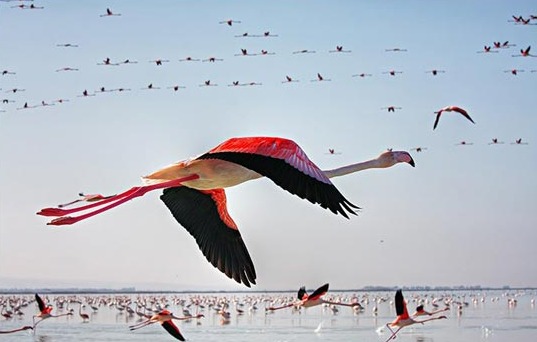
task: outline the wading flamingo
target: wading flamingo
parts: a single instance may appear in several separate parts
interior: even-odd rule
[[[450,112],[454,111],[460,113],[470,121],[475,124],[475,123],[469,115],[466,110],[456,106],[448,106],[443,108],[436,112],[435,111],[436,117],[433,127],[433,131],[436,128],[439,122],[441,114],[444,112]]]
[[[410,154],[404,151],[393,151],[385,152],[375,159],[330,170],[322,171],[308,158],[303,150],[292,140],[274,137],[242,137],[229,139],[208,152],[193,159],[182,161],[163,168],[143,178],[145,185],[137,186],[115,196],[95,203],[72,209],[46,208],[36,214],[46,216],[60,216],[47,224],[52,225],[69,225],[101,213],[153,190],[165,189],[160,198],[169,209],[175,218],[195,239],[207,260],[230,278],[249,287],[251,283],[255,284],[256,275],[252,261],[237,226],[227,211],[225,188],[265,176],[287,191],[333,212],[348,218],[348,214],[356,214],[354,209],[360,209],[347,200],[331,182],[330,178],[344,175],[371,168],[385,168],[404,162],[414,166],[414,162]],[[96,207],[102,208],[75,217],[65,215]]]
[[[395,297],[395,305],[396,309],[397,317],[393,322],[385,324],[392,334],[386,341],[387,342],[396,338],[396,335],[402,328],[413,324],[420,323],[422,324],[428,321],[442,319],[446,319],[446,316],[440,316],[434,317],[419,321],[413,319],[409,316],[404,298],[401,290],[397,290]],[[397,330],[393,331],[391,327],[397,327]]]
[[[173,323],[173,319],[180,320],[187,320],[192,318],[191,316],[185,317],[179,317],[172,315],[174,314],[167,310],[163,310],[158,313],[152,316],[149,319],[134,325],[128,327],[132,331],[159,322],[165,330],[177,339],[181,341],[185,341],[185,339],[181,333],[178,327]],[[193,318],[199,318],[204,317],[204,314],[199,314]]]

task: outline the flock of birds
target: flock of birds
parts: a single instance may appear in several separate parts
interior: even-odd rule
[[[209,151],[194,158],[176,163],[160,169],[143,178],[144,184],[111,196],[79,194],[81,198],[53,207],[41,209],[37,215],[55,217],[47,225],[70,225],[104,212],[153,190],[164,190],[160,198],[177,221],[192,235],[206,259],[228,277],[249,287],[256,282],[256,272],[250,255],[236,224],[227,212],[225,188],[263,177],[267,177],[284,190],[345,218],[356,215],[360,208],[343,196],[329,179],[373,168],[388,168],[400,163],[416,166],[412,157],[407,151],[386,151],[376,158],[331,170],[321,170],[294,141],[279,137],[240,137],[227,140]],[[388,341],[396,337],[399,330],[406,326],[447,317],[418,310],[413,316],[409,315],[402,292],[398,291],[395,296],[396,320],[386,325],[391,333]],[[343,305],[359,310],[363,306],[358,302],[344,303],[323,299],[329,289],[327,284],[308,295],[303,287],[299,290],[297,300],[280,305],[266,307],[269,312],[287,308],[305,308],[322,304],[330,306]],[[144,320],[129,327],[133,331],[159,322],[171,335],[180,340],[185,340],[173,321],[193,318],[176,316],[164,308],[152,314],[143,313]],[[34,298],[39,307],[39,314],[35,315],[33,324],[12,332],[33,329],[44,319],[74,314],[70,312],[59,315],[52,315],[52,308],[37,293]],[[449,105],[434,112],[436,116],[433,125],[433,131],[437,128],[441,118],[452,112],[475,124],[467,110],[456,105]],[[27,100],[18,110],[52,106],[69,102],[66,97],[51,101],[42,100],[40,104],[30,105]],[[131,91],[131,88],[102,88],[94,91],[83,90],[77,97],[91,97],[102,93]],[[130,59],[117,62],[107,57],[97,64],[107,68],[139,63]],[[496,53],[500,50],[510,48],[514,44],[495,42],[490,46],[486,46],[478,53]],[[275,55],[273,51],[252,52],[242,48],[235,56],[240,57]],[[224,60],[213,56],[202,59],[188,56],[179,61],[216,63]],[[259,34],[240,34],[236,38],[265,37],[279,37],[269,31]],[[22,3],[12,7],[24,10],[41,10],[45,7]],[[234,80],[227,86],[262,86],[261,82],[241,82]],[[513,17],[516,25],[533,25],[533,16],[528,19]],[[82,68],[67,66],[54,70],[58,72],[77,72]],[[27,89],[17,87],[2,91],[11,95],[22,93]],[[533,57],[529,46],[513,57]],[[328,82],[332,80],[318,73],[310,82]],[[159,67],[170,62],[169,58],[147,61]],[[123,15],[107,9],[99,17],[115,17]],[[330,53],[353,53],[338,44]],[[285,74],[281,83],[295,83],[301,81]],[[198,87],[214,87],[219,85],[205,79]],[[230,26],[242,23],[236,20],[225,20],[218,24]],[[76,48],[79,44],[65,43],[56,45],[63,48]],[[315,50],[295,50],[292,54],[313,54]],[[399,70],[389,70],[382,73],[393,76],[403,73]],[[157,90],[162,88],[151,83],[142,90]],[[447,71],[433,69],[426,72],[436,76]],[[2,76],[9,77],[17,73],[12,70],[3,70]],[[186,87],[182,85],[173,85],[166,88],[177,91]],[[11,98],[4,98],[1,103],[8,105],[17,101]],[[425,314],[431,314],[431,318],[419,321],[416,317]],[[408,52],[401,48],[392,48],[385,52]],[[360,73],[351,77],[370,77],[371,73]],[[402,107],[390,106],[384,108],[391,112]],[[519,137],[514,144],[528,144]],[[93,210],[77,216],[68,216],[74,213]],[[514,76],[523,70],[514,69],[510,71]],[[422,152],[426,147],[416,147],[415,152]],[[70,207],[80,202],[90,202],[81,206]],[[492,144],[503,144],[494,137]],[[329,154],[336,154],[335,149],[329,149]],[[81,304],[79,314],[84,318]],[[202,318],[204,314],[197,314],[195,318]],[[472,145],[462,140],[461,145]],[[227,316],[222,308],[222,317]]]
[[[96,318],[100,310],[109,310],[119,316],[125,316],[129,330],[134,331],[158,323],[172,336],[181,341],[185,341],[185,337],[174,321],[195,322],[200,325],[206,316],[218,320],[218,324],[225,325],[230,324],[231,318],[246,315],[254,316],[260,311],[267,315],[273,315],[278,310],[287,309],[293,314],[300,314],[302,310],[318,306],[325,312],[334,316],[339,315],[339,307],[349,307],[354,315],[363,315],[369,312],[374,317],[379,317],[379,307],[388,304],[390,313],[395,309],[395,320],[374,328],[381,337],[385,331],[389,331],[388,341],[394,339],[402,328],[415,324],[421,324],[434,320],[447,319],[446,312],[451,311],[459,317],[467,307],[483,305],[486,301],[497,302],[504,300],[509,308],[516,308],[517,298],[524,293],[505,293],[500,296],[488,297],[484,294],[449,294],[435,295],[426,293],[421,295],[414,293],[409,300],[415,308],[413,312],[409,311],[401,289],[397,290],[392,300],[387,293],[364,293],[360,295],[353,293],[328,293],[329,287],[328,283],[309,293],[304,286],[299,289],[296,296],[285,294],[248,294],[244,296],[231,295],[197,294],[168,296],[163,294],[155,295],[144,294],[130,295],[84,295],[80,294],[47,296],[8,295],[0,296],[0,313],[5,320],[23,319],[35,304],[37,308],[32,316],[32,323],[11,330],[0,329],[0,334],[9,334],[27,330],[36,331],[39,324],[48,319],[64,317],[71,319],[78,316],[81,323],[89,323]],[[179,310],[183,315],[177,316],[170,310]],[[530,305],[535,308],[535,298],[531,298]],[[314,331],[318,332],[321,328],[322,322]]]

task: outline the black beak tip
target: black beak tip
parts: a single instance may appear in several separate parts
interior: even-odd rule
[[[413,167],[415,167],[415,163],[413,159],[411,159],[408,163]]]

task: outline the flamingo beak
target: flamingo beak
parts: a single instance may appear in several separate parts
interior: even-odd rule
[[[409,163],[408,161],[408,163],[413,167],[415,167],[415,163],[413,159],[412,158],[411,156]]]

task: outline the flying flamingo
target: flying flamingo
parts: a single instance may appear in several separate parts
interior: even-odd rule
[[[218,84],[212,84],[210,80],[206,80],[205,82],[204,80],[204,83],[199,85],[200,87],[211,86],[218,86]]]
[[[471,143],[464,141],[462,141],[456,144],[457,145],[473,145],[473,143]]]
[[[336,46],[336,49],[334,50],[329,50],[329,53],[349,53],[352,51],[350,50],[343,50],[343,46]]]
[[[167,89],[173,89],[174,91],[178,91],[180,89],[186,89],[186,87],[184,86],[175,85],[173,86],[167,87]]]
[[[70,67],[63,67],[54,71],[57,71],[55,72],[68,71],[79,71],[79,69]]]
[[[223,59],[221,59],[213,57],[209,57],[209,58],[202,60],[202,62],[210,62],[223,61]]]
[[[505,73],[511,73],[511,74],[516,76],[519,72],[524,72],[524,70],[516,69],[513,69],[509,70],[504,70]]]
[[[1,74],[4,75],[13,75],[17,73],[6,70],[3,70]]]
[[[33,330],[33,327],[31,326],[23,326],[23,327],[11,330],[0,330],[0,334],[6,334],[15,333],[21,331],[23,331],[31,329]]]
[[[367,76],[368,77],[372,76],[372,74],[360,73],[362,74],[356,74],[351,76],[354,77],[362,77],[362,78]]]
[[[383,74],[389,74],[391,76],[395,76],[397,74],[401,74],[404,72],[400,71],[391,70],[389,71],[383,72]]]
[[[502,141],[498,141],[498,139],[496,138],[492,138],[492,140],[489,144],[489,145],[500,144],[504,144],[504,142]]]
[[[450,310],[451,309],[447,306],[444,308],[429,312],[425,310],[423,305],[419,305],[416,309],[412,316],[415,317],[421,316],[425,315],[432,316],[439,313]]]
[[[402,328],[413,324],[420,323],[422,324],[428,321],[441,319],[445,319],[448,317],[444,316],[432,317],[431,318],[419,321],[414,319],[409,316],[404,298],[401,290],[397,290],[395,297],[395,305],[396,309],[397,317],[393,322],[386,324],[386,327],[390,330],[392,334],[386,341],[387,342],[391,340],[396,338],[396,335]],[[399,327],[394,332],[391,327]]]
[[[162,65],[162,63],[166,63],[171,61],[168,60],[158,59],[149,61],[150,63],[154,63],[158,66]]]
[[[341,152],[336,152],[335,149],[331,148],[328,149],[328,154],[334,155],[341,154]]]
[[[235,23],[241,23],[241,21],[234,20],[228,19],[230,20],[220,21],[219,24],[228,24],[226,25],[231,26]]]
[[[107,8],[106,10],[106,14],[99,15],[101,16],[99,17],[115,16],[121,16],[121,14],[117,14],[112,12],[110,8]]]
[[[78,45],[77,44],[65,43],[63,44],[58,44],[55,46],[60,47],[78,47]]]
[[[420,152],[425,151],[423,150],[427,150],[427,147],[415,147],[417,148],[413,148],[410,150],[414,150],[419,153]]]
[[[380,109],[387,109],[388,112],[395,112],[396,109],[402,109],[402,107],[389,106],[387,107],[383,107]]]
[[[522,142],[522,139],[520,138],[518,139],[517,139],[513,142],[511,144],[522,145],[526,145],[529,143],[525,142]]]
[[[270,307],[266,308],[266,311],[273,311],[282,309],[290,307],[295,307],[299,308],[302,307],[307,308],[323,304],[334,305],[338,305],[351,307],[362,306],[357,302],[350,303],[336,302],[325,300],[321,297],[327,293],[329,288],[329,284],[327,283],[322,286],[315,290],[315,291],[308,295],[304,286],[299,289],[297,295],[299,301],[295,302],[289,303],[279,307]]]
[[[180,320],[185,320],[193,318],[191,317],[178,317],[174,315],[170,311],[166,310],[162,310],[148,319],[137,324],[129,326],[131,331],[142,328],[149,325],[159,322],[165,330],[177,339],[181,341],[185,341],[185,339],[181,333],[178,327],[173,323],[173,319]],[[199,318],[204,317],[204,314],[199,314],[194,318]]]
[[[433,127],[433,131],[436,128],[439,122],[441,116],[443,112],[450,112],[454,111],[459,113],[461,114],[473,123],[475,124],[475,123],[469,115],[466,110],[456,106],[448,106],[443,108],[436,112],[435,111],[436,117]]]
[[[95,203],[72,209],[48,208],[40,210],[37,215],[60,216],[47,224],[52,225],[69,225],[101,213],[153,190],[164,189],[161,199],[179,223],[184,226],[195,239],[207,260],[230,278],[249,287],[251,283],[255,284],[256,276],[254,266],[237,226],[227,211],[226,204],[225,188],[265,176],[284,189],[298,196],[344,217],[349,218],[348,214],[356,214],[354,209],[360,209],[347,200],[329,179],[371,168],[386,168],[405,161],[414,167],[414,161],[408,152],[400,151],[385,152],[375,159],[330,170],[322,171],[308,158],[303,150],[292,140],[274,137],[243,137],[229,139],[208,152],[193,159],[179,162],[163,168],[143,178],[145,185],[134,187],[122,193]],[[65,215],[96,207],[102,207],[91,212],[75,217]]]
[[[193,58],[189,56],[183,59],[178,60],[180,61],[200,61],[200,59],[193,59]]]
[[[291,77],[287,75],[285,76],[286,80],[281,82],[284,83],[288,83],[295,82],[299,82],[299,80],[296,80]]]
[[[426,73],[430,73],[434,76],[435,76],[439,73],[445,73],[445,71],[443,70],[431,69],[433,70],[426,71]]]
[[[529,46],[525,49],[521,49],[519,55],[512,55],[512,57],[537,57],[536,55],[534,55],[530,54],[530,52],[531,46]]]
[[[331,79],[326,79],[319,73],[317,73],[317,79],[311,80],[311,82],[316,82],[327,81],[331,81]]]
[[[392,48],[390,49],[385,49],[386,52],[405,52],[408,50],[406,49],[396,48]]]
[[[36,292],[35,297],[36,301],[38,305],[39,310],[40,310],[39,314],[33,316],[33,328],[35,329],[36,325],[46,319],[52,317],[60,317],[65,316],[72,315],[72,311],[65,314],[56,315],[52,315],[51,312],[53,308],[49,305],[46,305],[45,303],[37,293]],[[40,318],[39,322],[35,322],[35,318]]]
[[[314,51],[305,49],[303,50],[298,50],[291,53],[293,54],[305,54],[316,53],[316,51]]]
[[[485,45],[483,49],[483,50],[478,51],[475,53],[498,53],[498,51],[496,51],[492,50],[492,46],[487,46]]]

